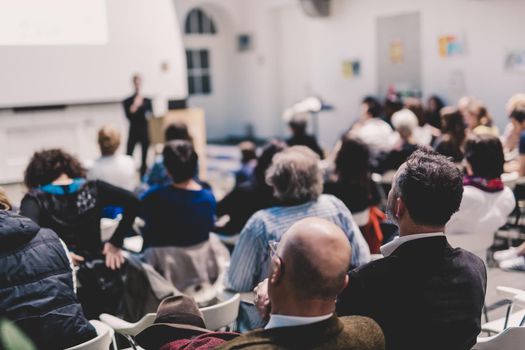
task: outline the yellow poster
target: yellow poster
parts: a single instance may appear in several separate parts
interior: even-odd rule
[[[404,47],[402,41],[398,39],[391,42],[390,47],[390,59],[392,63],[396,64],[403,63],[404,59]]]

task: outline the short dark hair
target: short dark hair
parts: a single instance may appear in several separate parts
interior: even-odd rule
[[[369,187],[370,171],[370,154],[369,147],[364,142],[352,135],[352,133],[347,133],[341,137],[341,146],[336,155],[335,162],[335,169],[340,181],[347,184],[359,184],[367,188]]]
[[[441,116],[442,132],[444,134],[448,134],[459,147],[461,147],[465,139],[466,135],[465,128],[466,128],[463,116],[457,108],[453,107],[443,107],[440,112]]]
[[[24,178],[25,185],[29,188],[35,188],[52,183],[55,180],[62,174],[66,174],[69,178],[84,178],[86,174],[85,170],[78,159],[72,155],[60,149],[49,149],[34,153],[25,171]]]
[[[176,140],[182,140],[193,141],[191,135],[190,135],[188,130],[187,125],[181,122],[174,122],[169,125],[166,128],[164,132],[166,142]]]
[[[510,118],[516,119],[519,123],[523,123],[521,122],[525,121],[525,106],[517,106],[512,110],[510,114]]]
[[[418,120],[419,126],[423,126],[427,123],[424,106],[423,105],[420,99],[413,97],[409,97],[405,99],[405,107],[414,113]]]
[[[465,157],[472,169],[474,175],[484,178],[491,179],[500,177],[503,172],[504,164],[505,161],[504,156],[503,147],[499,138],[487,134],[481,135],[473,134],[467,138],[465,146]]]
[[[254,173],[255,180],[258,185],[270,187],[266,183],[266,177],[265,179],[267,169],[271,166],[274,155],[280,152],[288,147],[286,143],[280,140],[274,139],[269,142],[264,146],[261,154],[257,160],[257,165],[255,166]]]
[[[395,187],[398,192],[394,194],[402,199],[413,221],[417,224],[431,226],[444,226],[459,208],[463,193],[463,178],[459,169],[450,160],[427,147],[422,147],[417,150],[409,157],[404,166],[397,174]]]
[[[185,140],[175,140],[167,143],[164,148],[163,153],[163,161],[166,168],[175,183],[179,183],[190,179],[196,176],[198,164],[198,156],[190,142]]]
[[[367,113],[369,113],[373,118],[377,118],[381,116],[383,109],[379,100],[372,96],[368,96],[363,99],[362,103],[366,105],[367,105]]]

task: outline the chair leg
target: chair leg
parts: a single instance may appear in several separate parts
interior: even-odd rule
[[[507,308],[505,319],[503,330],[507,329],[509,319],[512,307],[512,304],[509,304]]]
[[[132,336],[128,335],[125,335],[126,338],[131,346],[133,350],[137,350],[137,345],[135,341]]]

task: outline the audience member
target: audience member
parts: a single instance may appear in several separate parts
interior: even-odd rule
[[[226,283],[230,289],[240,292],[249,292],[268,275],[268,245],[271,240],[279,240],[284,232],[295,222],[303,218],[315,216],[330,220],[342,228],[353,246],[352,265],[357,266],[364,264],[370,260],[369,248],[353,218],[350,212],[340,200],[330,195],[321,195],[323,189],[322,176],[319,166],[319,160],[314,152],[303,146],[294,146],[275,155],[271,166],[266,173],[266,180],[274,189],[274,194],[281,203],[280,206],[258,211],[252,216],[243,229],[238,242],[233,252]],[[242,326],[250,329],[260,324],[260,320],[252,317],[247,309],[248,320],[243,320]]]
[[[142,180],[143,184],[149,188],[154,188],[161,186],[169,185],[172,183],[172,179],[168,173],[164,165],[162,153],[159,151],[160,153],[156,155],[153,166],[147,171]],[[164,132],[165,142],[177,140],[184,140],[193,142],[193,140],[186,125],[181,122],[174,122],[167,126]]]
[[[163,154],[164,164],[173,181],[172,184],[162,186],[146,193],[142,200],[141,216],[145,221],[145,226],[143,234],[144,240],[144,248],[163,246],[190,246],[207,241],[214,222],[214,218],[216,207],[216,201],[211,191],[204,188],[194,180],[198,169],[198,157],[190,141],[177,140],[168,142],[164,148]]]
[[[188,289],[196,286],[214,283],[224,269],[229,257],[227,250],[218,239],[210,239],[210,233],[214,225],[216,205],[215,197],[211,191],[203,187],[194,179],[198,169],[198,157],[190,141],[177,140],[166,143],[163,153],[164,164],[174,183],[148,191],[143,198],[141,215],[145,222],[143,231],[144,245],[144,260],[150,264],[179,290],[190,293]]]
[[[317,218],[307,218],[299,221],[289,227],[279,243],[270,242],[269,261],[271,265],[268,274],[268,296],[271,307],[269,321],[265,328],[242,334],[237,338],[221,345],[219,349],[384,349],[384,340],[381,330],[377,324],[369,318],[356,316],[338,318],[335,314],[335,299],[348,282],[347,272],[350,264],[351,248],[345,233],[337,226],[328,221]]]
[[[355,123],[351,129],[352,133],[359,138],[369,146],[373,159],[381,152],[387,152],[391,150],[392,146],[392,141],[393,131],[391,127],[388,123],[381,119],[382,113],[382,108],[378,100],[372,97],[366,97],[362,103],[362,117]]]
[[[469,106],[472,102],[476,101],[476,98],[472,96],[464,96],[460,98],[457,103],[457,108],[458,110],[466,120],[466,113]]]
[[[235,188],[220,201],[217,206],[217,216],[220,218],[226,215],[230,218],[224,226],[215,228],[218,232],[230,235],[238,234],[252,215],[259,210],[269,208],[277,205],[278,201],[273,194],[273,188],[266,183],[265,176],[266,170],[270,167],[274,155],[286,148],[288,146],[283,142],[275,140],[267,144],[264,148],[262,153],[258,159],[253,175],[250,180]]]
[[[456,109],[452,107],[446,107],[441,110],[442,118],[442,136],[435,141],[434,148],[438,153],[451,158],[454,162],[459,163],[463,160],[464,155],[463,150],[463,144],[466,137],[464,120],[462,114]]]
[[[335,174],[334,178],[326,182],[324,188],[324,192],[335,196],[343,202],[353,215],[366,211],[371,206],[377,205],[380,201],[380,197],[374,182],[372,181],[370,171],[370,156],[368,146],[363,142],[348,133],[341,138],[341,146],[335,158]]]
[[[11,206],[3,191],[0,191],[0,267],[0,314],[11,320],[27,334],[39,349],[65,349],[96,337],[96,332],[86,318],[75,294],[72,271],[64,244],[52,230],[41,227],[29,219],[9,211]]]
[[[149,144],[148,118],[152,117],[153,113],[151,100],[143,96],[141,91],[142,85],[142,77],[138,74],[134,74],[132,79],[134,90],[133,95],[123,101],[124,112],[130,124],[127,146],[127,154],[131,156],[137,143],[141,144],[141,155],[142,161],[140,171],[140,175],[143,176],[147,168],[146,162]]]
[[[519,151],[519,164],[518,169],[520,176],[525,176],[525,105],[519,105],[512,110],[510,114],[510,118],[516,131],[520,135],[518,147]]]
[[[451,220],[447,223],[445,231],[451,246],[459,246],[469,250],[485,260],[487,248],[492,245],[495,231],[505,224],[510,213],[514,210],[516,202],[512,190],[504,186],[500,177],[503,172],[504,158],[502,144],[498,138],[489,134],[481,135],[472,134],[467,140],[465,144],[466,175],[463,180],[464,188],[463,195],[459,211],[452,216]]]
[[[408,109],[404,109],[397,112],[392,116],[392,123],[400,138],[399,144],[391,151],[380,158],[376,171],[381,174],[382,174],[390,170],[397,170],[417,148],[418,146],[413,133],[418,127],[418,120],[414,113]]]
[[[443,101],[439,96],[435,95],[431,95],[427,100],[427,104],[426,117],[427,123],[439,130],[442,128],[441,121],[441,110],[445,105]]]
[[[475,100],[468,104],[465,110],[464,115],[467,128],[468,132],[478,134],[487,134],[492,135],[498,137],[499,133],[497,127],[493,126],[492,119],[487,110],[485,106],[479,101]]]
[[[506,160],[512,160],[518,158],[519,152],[518,147],[519,149],[520,129],[516,130],[513,125],[512,121],[509,121],[501,137],[501,138],[506,156]],[[506,110],[509,117],[513,110],[520,106],[525,107],[525,93],[518,93],[511,96],[506,105]]]
[[[167,297],[162,301],[158,307],[154,323],[143,330],[137,335],[135,339],[139,346],[145,349],[152,350],[173,350],[178,349],[196,350],[213,349],[229,340],[236,338],[239,334],[231,332],[213,332],[205,328],[204,318],[202,313],[192,298],[182,295]]]
[[[394,113],[402,109],[403,109],[403,103],[401,99],[395,95],[391,95],[393,96],[387,96],[384,101],[383,112],[383,120],[389,124],[391,126],[392,126],[391,122],[391,118]]]
[[[71,155],[59,149],[51,149],[35,153],[26,169],[24,181],[29,191],[23,198],[20,211],[22,215],[28,217],[41,226],[52,229],[66,244],[71,254],[73,261],[77,264],[86,259],[98,256],[102,253],[105,257],[107,266],[112,269],[118,269],[123,261],[121,248],[125,235],[130,231],[138,210],[138,199],[130,192],[99,180],[89,181],[85,180],[85,171],[78,160]],[[102,243],[101,238],[100,220],[102,215],[102,209],[108,206],[117,206],[123,209],[122,218],[116,230],[108,242]]]
[[[481,314],[484,303],[487,276],[484,264],[477,256],[459,248],[451,249],[443,232],[446,224],[454,212],[459,209],[463,191],[462,176],[457,167],[445,158],[430,150],[424,149],[415,152],[397,172],[388,199],[388,212],[400,228],[400,237],[380,248],[385,257],[349,272],[349,285],[339,296],[337,308],[338,315],[360,315],[372,317],[383,328],[387,349],[471,349],[480,331]]]
[[[309,115],[308,113],[295,113],[292,117],[288,124],[289,127],[292,133],[292,137],[285,141],[290,146],[305,146],[309,148],[316,153],[317,153],[321,160],[324,158],[324,153],[322,149],[319,145],[314,135],[307,135],[307,127],[308,123]]]
[[[235,172],[235,187],[236,187],[247,181],[251,180],[253,173],[255,167],[257,163],[256,146],[253,142],[249,141],[243,141],[238,146],[241,152],[241,168]]]
[[[133,159],[129,155],[115,154],[120,144],[120,133],[113,125],[106,125],[99,130],[98,137],[98,142],[101,153],[101,157],[97,159],[93,165],[89,170],[87,176],[88,180],[102,180],[114,186],[120,187],[132,192],[138,184],[138,179]]]
[[[411,111],[416,117],[418,121],[418,125],[412,130],[413,138],[416,144],[423,146],[427,146],[431,145],[435,138],[440,135],[440,131],[427,123],[425,111],[420,99],[411,97],[405,99],[405,108]]]

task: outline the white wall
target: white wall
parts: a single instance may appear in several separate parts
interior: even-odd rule
[[[120,101],[132,93],[131,74],[140,71],[144,74],[144,93],[155,98],[160,95],[181,98],[186,97],[186,65],[172,0],[109,0],[108,5],[109,42],[106,46],[0,47],[0,106],[55,103],[62,104],[90,101],[95,104],[73,105],[63,110],[40,111],[17,113],[10,109],[0,109],[0,183],[20,181],[30,156],[36,150],[53,147],[61,147],[80,157],[83,162],[99,157],[96,134],[100,126],[106,123],[116,124],[122,130],[122,142],[125,146],[128,126]],[[162,62],[171,62],[170,74],[164,74],[161,70]]]
[[[230,14],[237,32],[249,32],[255,35],[255,51],[245,54],[236,54],[236,69],[242,74],[239,78],[239,103],[236,107],[235,120],[252,122],[259,136],[283,135],[286,131],[280,118],[283,108],[303,97],[300,93],[306,92],[320,95],[335,106],[335,110],[321,114],[321,141],[325,147],[330,147],[340,132],[358,117],[360,101],[364,95],[377,93],[377,61],[376,18],[416,11],[421,12],[422,64],[422,84],[425,97],[436,92],[452,102],[462,93],[474,95],[485,101],[501,129],[506,122],[504,105],[509,96],[516,91],[525,91],[525,75],[506,72],[503,67],[506,50],[525,49],[525,30],[522,19],[525,12],[525,1],[519,0],[372,0],[334,0],[331,18],[308,18],[303,15],[297,1],[208,0],[202,3],[217,5]],[[438,35],[459,35],[466,39],[467,52],[464,56],[445,59],[438,57]],[[359,79],[345,80],[341,73],[341,64],[343,59],[360,59],[362,74]],[[197,6],[202,2],[197,0],[175,0],[178,6]],[[462,73],[465,88],[455,86],[458,71]]]
[[[168,97],[180,99],[187,97],[185,57],[181,40],[179,27],[176,23],[173,3],[169,0],[146,1],[142,0],[109,0],[102,3],[107,4],[108,43],[96,45],[66,45],[0,46],[0,107],[11,107],[37,105],[106,102],[118,101],[130,91],[132,74],[139,72],[143,74],[145,80],[144,93],[153,97]],[[161,69],[162,63],[166,63],[171,67],[167,70]],[[61,16],[68,16],[67,12]]]
[[[124,131],[127,130],[127,122],[123,116],[122,106],[118,103],[100,105],[74,106],[61,110],[14,113],[8,110],[0,111],[0,183],[15,182],[22,180],[24,170],[33,152],[41,149],[58,147],[66,150],[77,156],[84,162],[88,162],[98,157],[99,153],[96,141],[99,128],[106,123],[112,123]],[[124,132],[120,151],[125,152],[126,133]]]

